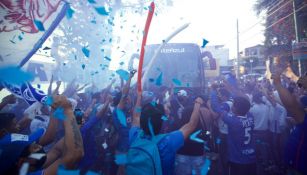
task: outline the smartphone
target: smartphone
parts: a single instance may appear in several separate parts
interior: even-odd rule
[[[77,124],[80,125],[82,124],[82,119],[84,115],[84,111],[83,111],[80,109],[75,109],[74,112],[74,116],[75,114]]]

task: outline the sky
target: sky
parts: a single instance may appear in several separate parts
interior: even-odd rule
[[[240,51],[247,47],[253,46],[258,44],[262,44],[264,40],[263,32],[264,28],[262,24],[265,21],[261,18],[256,16],[256,14],[253,10],[253,5],[256,0],[182,0],[174,0],[174,5],[169,11],[165,12],[165,15],[159,15],[153,19],[151,31],[153,33],[160,30],[165,31],[164,37],[168,35],[173,30],[177,28],[187,21],[191,23],[189,27],[173,39],[172,42],[190,42],[202,44],[202,39],[204,38],[209,41],[209,45],[224,45],[230,49],[230,58],[234,58],[236,55],[236,20],[239,19],[240,43]],[[150,35],[148,41],[155,43],[160,37],[155,36],[150,38]]]
[[[186,23],[190,23],[189,27],[173,38],[170,42],[177,43],[175,42],[184,43],[196,43],[202,46],[202,39],[205,39],[209,41],[209,45],[225,45],[225,47],[230,49],[230,59],[235,58],[237,50],[236,37],[236,20],[239,19],[240,43],[240,51],[244,50],[244,48],[263,43],[264,39],[263,32],[264,28],[262,24],[264,21],[261,17],[257,17],[255,12],[253,10],[253,5],[256,0],[179,0],[173,0],[173,6],[168,8],[157,15],[153,17],[147,41],[147,44],[154,44],[161,43],[161,41],[182,25]],[[145,26],[145,19],[139,21],[139,25]]]
[[[237,44],[236,43],[236,21],[239,20],[240,42],[240,51],[244,51],[244,48],[253,46],[258,44],[262,44],[264,40],[263,31],[264,29],[263,24],[264,22],[263,17],[258,17],[253,10],[253,5],[256,0],[177,0],[173,0],[173,3],[171,7],[161,7],[157,4],[157,10],[159,13],[153,17],[147,41],[147,44],[156,44],[160,43],[175,30],[185,24],[190,23],[189,27],[184,30],[174,37],[170,42],[175,43],[195,43],[202,46],[202,40],[205,39],[209,41],[209,45],[225,45],[225,48],[229,48],[230,52],[229,58],[231,59],[236,57]],[[140,15],[130,14],[124,14],[124,17],[131,26],[136,25],[142,30],[145,24],[147,13],[146,10],[140,19]],[[115,20],[115,27],[114,31],[115,35],[120,36],[122,41],[126,38],[130,37],[134,37],[129,28],[126,32],[119,28],[121,21],[119,20]],[[114,65],[119,65],[120,59],[112,59],[111,67]],[[35,55],[31,60],[40,60],[42,59],[40,55]],[[141,47],[138,45],[131,45],[130,47],[135,52],[136,48]],[[121,55],[111,56],[115,58],[121,57]],[[131,2],[138,2],[135,0],[125,0]],[[146,0],[149,6],[151,0]],[[123,53],[113,52],[116,53],[121,54]]]

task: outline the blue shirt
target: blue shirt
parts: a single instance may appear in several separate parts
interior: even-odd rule
[[[81,169],[83,168],[87,168],[92,165],[95,161],[97,157],[97,152],[95,144],[95,134],[92,129],[97,123],[100,119],[95,116],[96,117],[92,117],[84,124],[80,130],[82,136],[83,142],[84,152],[84,156],[81,160],[79,164],[79,168]]]
[[[294,130],[290,135],[288,139],[285,151],[285,160],[287,164],[291,167],[304,174],[307,174],[307,124],[307,113],[305,116],[304,122],[300,124],[296,125]]]
[[[254,141],[252,137],[254,125],[253,117],[252,116],[248,114],[247,116],[237,116],[231,115],[227,114],[229,115],[223,115],[223,119],[224,121],[228,126],[228,135],[227,139],[228,147],[228,158],[230,162],[241,164],[247,164],[254,163],[256,162],[255,151],[255,146]]]
[[[127,152],[129,148],[130,144],[129,143],[129,131],[131,127],[131,116],[128,116],[126,112],[124,112],[124,113],[126,120],[127,125],[125,126],[121,124],[117,115],[116,109],[117,110],[121,110],[116,108],[115,108],[112,115],[113,117],[113,121],[115,126],[118,131],[119,135],[118,142],[116,150],[120,152]]]
[[[183,146],[184,142],[184,138],[182,132],[178,130],[177,130],[170,133],[166,134],[166,136],[160,140],[160,141],[157,146],[159,151],[162,169],[163,175],[173,175],[174,173],[174,168],[176,152],[180,149],[179,148]],[[132,127],[129,132],[129,140],[131,144],[135,139],[136,139],[140,131],[142,130],[138,127]]]

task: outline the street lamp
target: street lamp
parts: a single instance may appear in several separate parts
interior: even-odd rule
[[[253,69],[252,65],[253,61],[254,60],[250,59],[250,64],[251,70],[250,68],[251,71],[251,75],[253,71],[252,69]]]

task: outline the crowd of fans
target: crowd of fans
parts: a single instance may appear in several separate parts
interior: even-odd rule
[[[138,92],[135,86],[131,85],[131,80],[136,71],[131,71],[129,80],[122,86],[114,86],[115,80],[106,88],[98,92],[90,91],[80,92],[85,87],[79,87],[74,81],[68,85],[64,92],[59,92],[61,82],[57,82],[57,87],[53,90],[51,81],[48,93],[51,103],[47,104],[35,103],[30,106],[23,100],[10,95],[3,98],[0,104],[0,174],[57,174],[74,171],[78,174],[85,174],[89,172],[106,175],[155,174],[165,175],[212,174],[224,175],[281,174],[307,174],[307,121],[306,117],[307,97],[307,76],[297,77],[290,70],[291,76],[285,77],[281,71],[275,71],[270,80],[237,80],[231,75],[211,83],[205,94],[184,88],[172,87],[161,87],[152,92],[146,91]]]

